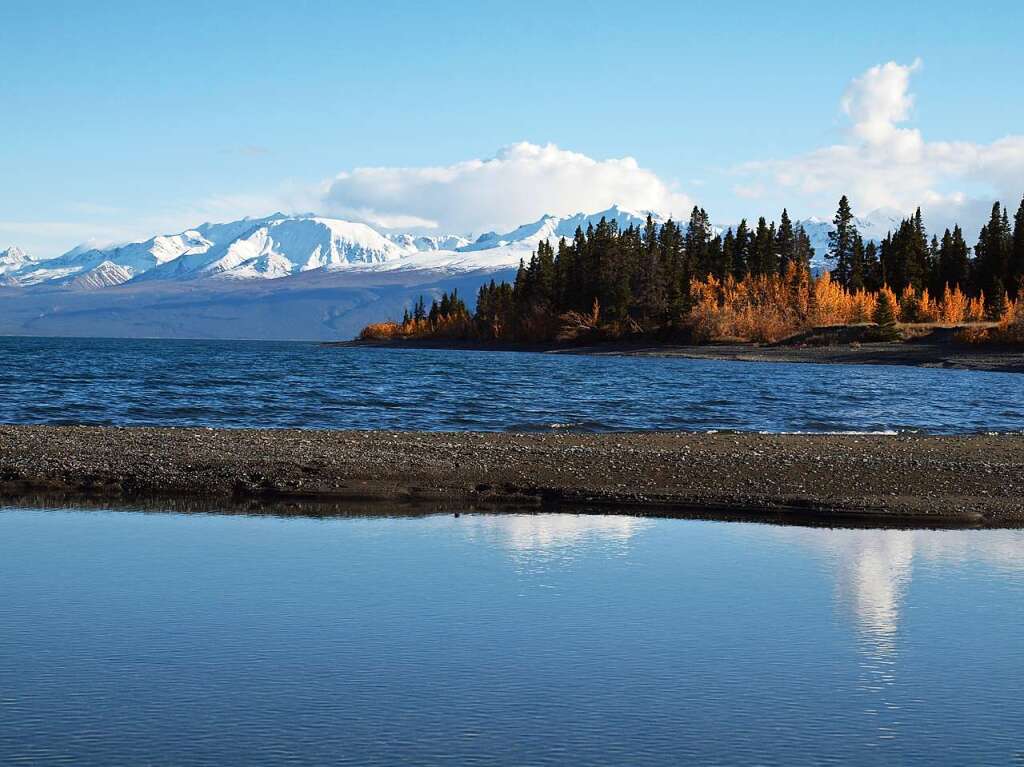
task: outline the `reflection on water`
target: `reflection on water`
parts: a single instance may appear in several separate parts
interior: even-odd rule
[[[803,545],[825,556],[835,576],[837,600],[852,612],[859,632],[882,654],[891,654],[895,649],[892,644],[898,632],[904,600],[912,579],[915,563],[956,568],[979,564],[1012,577],[1024,573],[1024,532],[1015,530],[967,531],[904,530],[832,530],[825,534],[818,530],[776,527],[767,529],[779,539]]]
[[[12,764],[566,764],[633,764],[1006,763],[1018,752],[1024,667],[1024,531],[835,530],[608,516],[532,514],[410,516],[407,509],[384,516],[267,516],[262,509],[233,508],[230,515],[0,509],[0,765]]]
[[[842,530],[833,530],[827,534],[799,528],[775,528],[772,534],[790,543],[798,543],[825,557],[834,576],[836,601],[852,618],[857,640],[861,671],[860,688],[870,696],[864,714],[875,721],[877,742],[894,739],[904,724],[900,704],[892,695],[894,687],[901,681],[900,655],[901,625],[916,567],[959,569],[980,565],[993,572],[1019,581],[1024,571],[1024,540],[1020,531]],[[1013,611],[1019,607],[1011,602],[1006,609]],[[869,739],[866,745],[878,745]]]
[[[496,546],[508,552],[512,559],[521,566],[539,568],[567,562],[575,558],[583,551],[599,550],[605,555],[626,556],[631,540],[651,524],[650,520],[635,517],[621,516],[555,514],[528,514],[482,515],[466,515],[461,529],[469,539]]]

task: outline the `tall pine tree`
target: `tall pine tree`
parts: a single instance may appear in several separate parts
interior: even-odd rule
[[[1024,197],[1021,202],[1015,215],[1014,220],[1008,282],[1011,293],[1016,298],[1024,297]]]
[[[836,215],[833,220],[834,230],[829,233],[829,252],[827,257],[833,265],[833,279],[844,287],[849,287],[858,232],[855,220],[847,197],[843,195],[839,202]]]

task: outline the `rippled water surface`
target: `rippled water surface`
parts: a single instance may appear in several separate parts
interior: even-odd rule
[[[621,517],[536,515],[310,519],[193,514],[0,509],[0,765],[539,764],[1010,764],[1024,759],[1020,722],[1024,711],[1024,531],[888,531],[808,529]]]
[[[862,431],[917,430],[944,433],[1021,430],[1024,426],[1024,378],[1019,375],[900,367],[728,362],[722,361],[417,350],[348,349],[296,343],[0,338],[0,422],[251,427],[368,428],[458,430],[639,429],[807,431]]]

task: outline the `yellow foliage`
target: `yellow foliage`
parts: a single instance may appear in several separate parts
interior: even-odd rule
[[[812,290],[812,299],[811,324],[817,326],[848,324],[852,307],[851,297],[841,285],[832,281],[830,273],[825,272],[821,277],[813,281]]]
[[[947,284],[943,297],[939,314],[939,320],[944,323],[951,324],[957,324],[965,321],[968,307],[968,299],[958,286],[952,288]]]
[[[917,317],[919,322],[924,322],[928,323],[937,322],[941,313],[941,307],[938,302],[931,298],[929,291],[925,288],[919,298],[917,306]]]
[[[828,272],[815,279],[808,272],[791,267],[785,276],[752,276],[738,282],[730,276],[721,281],[710,275],[706,280],[694,280],[691,285],[692,308],[689,317],[695,340],[734,339],[764,342],[772,342],[814,327],[868,323],[873,321],[880,301],[888,302],[892,318],[908,322],[945,322],[956,324],[970,318],[972,311],[983,313],[983,300],[969,301],[959,287],[947,288],[941,301],[932,298],[927,289],[919,294],[911,288],[905,289],[899,298],[887,286],[876,292],[861,290],[850,293],[832,279]]]
[[[985,297],[983,291],[979,296],[971,299],[968,301],[965,313],[964,320],[974,322],[985,320]]]
[[[362,329],[359,336],[360,340],[368,340],[373,341],[394,339],[402,335],[402,326],[392,321],[372,323]]]

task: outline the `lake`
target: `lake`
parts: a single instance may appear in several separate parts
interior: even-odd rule
[[[12,507],[0,510],[0,765],[535,764],[1007,764],[1024,760],[1020,723],[1024,708],[1024,531],[919,531],[822,529],[610,516],[536,515],[318,518]]]
[[[25,338],[1,337],[0,348],[0,423],[68,423],[165,426],[342,428],[516,431],[572,430],[583,431],[666,429],[694,431],[723,430],[972,433],[987,431],[1020,431],[1024,425],[1024,386],[1020,375],[888,366],[757,363],[669,358],[635,358],[459,351],[329,348],[307,343]]]

